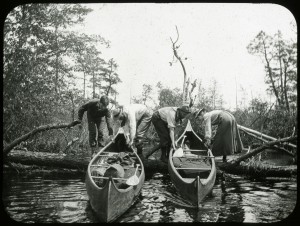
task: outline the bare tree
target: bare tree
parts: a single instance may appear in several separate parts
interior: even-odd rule
[[[172,62],[168,62],[170,63],[170,66],[178,61],[180,62],[183,72],[183,76],[184,78],[183,83],[183,87],[182,102],[184,103],[189,102],[190,104],[188,105],[192,106],[194,101],[191,95],[193,91],[196,86],[196,81],[195,79],[193,83],[190,82],[190,80],[187,75],[184,63],[183,62],[183,57],[179,55],[178,51],[180,47],[181,43],[180,45],[178,44],[177,43],[179,39],[179,34],[177,26],[176,27],[177,37],[175,41],[170,37],[172,44],[173,55],[173,59]],[[190,83],[192,86],[189,92],[189,87]],[[187,57],[184,57],[184,60],[187,60]],[[174,58],[175,55],[176,61]]]

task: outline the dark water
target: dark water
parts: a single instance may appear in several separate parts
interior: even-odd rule
[[[199,210],[190,207],[179,197],[168,176],[157,173],[147,177],[139,198],[129,210],[116,221],[121,222],[275,222],[286,218],[292,213],[296,205],[297,193],[297,182],[288,180],[271,179],[262,181],[246,179],[242,177],[232,175],[218,176],[214,187],[212,196],[208,197],[204,200],[203,205]],[[3,187],[2,196],[3,206],[10,217],[16,221],[27,223],[43,223],[47,222],[52,223],[87,223],[98,222],[89,204],[84,181],[84,175],[70,176],[35,176],[27,177],[14,174],[5,174],[3,180]]]

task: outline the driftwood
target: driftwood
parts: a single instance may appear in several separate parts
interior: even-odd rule
[[[271,146],[285,142],[286,142],[298,139],[297,138],[297,136],[292,136],[294,137],[291,137],[280,139],[262,144],[263,145],[259,147],[246,154],[231,162],[231,164],[236,165],[237,165],[241,162],[261,152],[267,148],[271,147]]]
[[[3,149],[3,155],[6,156],[11,150],[22,142],[28,139],[32,136],[40,132],[46,131],[48,130],[66,128],[70,128],[78,124],[74,121],[74,122],[67,124],[66,123],[60,124],[44,125],[34,129],[26,134],[16,139],[8,145]]]

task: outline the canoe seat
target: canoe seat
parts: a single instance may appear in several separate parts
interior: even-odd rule
[[[188,152],[207,152],[207,150],[203,150],[191,149],[183,149],[183,151]]]
[[[209,158],[216,158],[213,156],[207,156],[199,155],[189,154],[185,154],[181,157],[179,158],[186,158],[191,159],[189,158],[193,159],[192,158],[198,159]]]

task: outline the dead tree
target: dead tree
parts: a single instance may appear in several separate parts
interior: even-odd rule
[[[170,62],[170,66],[171,65],[175,62],[174,59],[174,55],[178,61],[179,61],[183,71],[183,83],[182,92],[183,90],[182,96],[182,100],[183,104],[186,100],[185,101],[186,92],[186,88],[187,76],[184,64],[183,63],[182,58],[179,56],[178,51],[179,48],[181,46],[177,44],[179,38],[179,34],[177,26],[176,27],[177,37],[175,41],[170,37],[172,44],[173,54],[173,60],[174,61]]]
[[[172,38],[170,38],[172,43],[173,57],[173,61],[169,63],[171,65],[175,62],[174,59],[174,55],[179,62],[180,62],[183,72],[184,79],[183,84],[183,90],[182,99],[183,103],[185,103],[189,102],[190,107],[193,106],[193,105],[195,98],[193,100],[192,95],[192,93],[194,89],[196,86],[196,78],[192,84],[189,77],[188,79],[188,76],[186,70],[182,57],[178,54],[178,50],[180,46],[181,45],[177,45],[177,43],[179,39],[179,34],[177,26],[176,27],[177,37],[175,41],[172,40]],[[192,86],[190,90],[189,89],[189,85],[191,85]],[[185,60],[187,60],[186,56],[184,59]]]

